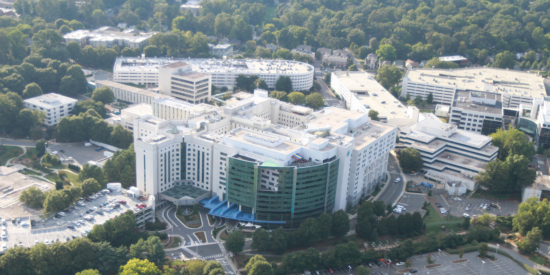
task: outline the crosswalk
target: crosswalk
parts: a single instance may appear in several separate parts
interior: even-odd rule
[[[204,259],[217,259],[224,258],[224,255],[222,254],[217,254],[215,255],[205,256]]]

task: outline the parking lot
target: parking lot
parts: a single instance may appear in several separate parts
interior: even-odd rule
[[[440,255],[438,252],[431,253],[432,257],[436,264],[441,264],[441,267],[426,268],[428,254],[418,255],[411,257],[412,267],[418,271],[418,274],[443,275],[467,274],[474,275],[480,274],[489,275],[508,275],[529,274],[527,271],[505,256],[497,255],[497,261],[492,261],[488,259],[481,259],[476,256],[477,252],[464,253],[463,259],[467,259],[467,261],[453,264],[452,261],[460,260],[457,254],[452,255],[448,254],[443,250]],[[391,274],[397,274],[397,270],[394,270]],[[494,253],[489,253],[490,255],[494,255]]]
[[[64,162],[67,163],[71,163],[76,164],[83,165],[91,161],[97,161],[107,158],[103,155],[106,149],[99,151],[94,150],[100,147],[93,145],[87,147],[82,143],[75,143],[71,144],[53,144],[49,145],[47,149],[50,153],[56,151],[58,152],[58,157],[65,158],[72,157],[74,160],[73,162]],[[75,161],[78,163],[73,163]]]
[[[328,269],[311,270],[311,274],[313,275],[317,275],[317,272],[319,272],[319,275],[341,275],[356,274],[356,270],[353,266],[351,270],[349,268],[345,267],[340,267],[338,268],[331,268],[331,269],[334,273],[330,273]],[[371,274],[387,275],[388,273],[388,266],[382,263],[380,267],[375,264],[372,265],[374,266],[368,268],[372,269],[371,270]],[[393,275],[394,273],[395,275],[395,270],[391,266],[389,269],[390,272],[394,271]]]
[[[2,229],[7,229],[7,238],[0,241],[0,246],[14,247],[15,245],[29,247],[34,245],[39,242],[46,243],[51,243],[52,241],[67,242],[68,240],[84,236],[86,231],[90,231],[95,224],[102,224],[116,216],[124,213],[128,210],[134,209],[135,205],[143,203],[147,204],[149,201],[140,201],[134,198],[131,198],[125,195],[120,191],[115,192],[102,196],[95,200],[89,201],[84,200],[85,206],[81,207],[76,206],[74,211],[65,214],[66,216],[58,219],[53,217],[47,220],[43,223],[37,221],[35,226],[23,226],[19,224],[8,222],[2,225]],[[95,211],[86,215],[86,211],[95,207],[99,210],[105,202],[112,201],[119,201],[121,200],[126,201],[128,204],[120,204],[120,208],[115,208],[108,212],[104,210],[102,215]],[[89,221],[82,218],[87,215],[91,215],[94,218]],[[74,225],[75,229],[66,228],[68,224]],[[75,226],[74,221],[81,221],[81,224]]]
[[[400,199],[398,204],[402,205],[406,207],[406,211],[403,211],[402,214],[404,214],[408,212],[411,213],[418,212],[422,215],[424,214],[425,210],[421,209],[421,208],[426,200],[422,194],[418,194],[406,193]],[[397,217],[397,216],[401,214],[398,214],[394,212],[393,214]]]
[[[454,197],[442,195],[435,196],[443,206],[443,207],[451,210],[451,215],[462,217],[464,212],[470,215],[470,216],[475,215],[479,216],[485,213],[494,214],[500,216],[506,216],[507,214],[510,216],[514,215],[517,213],[519,202],[515,201],[508,200],[502,201],[491,201],[486,199],[482,199],[460,198],[460,200],[455,200]],[[498,205],[498,208],[492,208],[488,211],[483,211],[481,205],[484,204],[490,204],[492,203]],[[471,205],[469,210],[466,210],[469,205]],[[446,196],[444,200],[442,196]]]

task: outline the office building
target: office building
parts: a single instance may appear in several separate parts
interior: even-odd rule
[[[184,62],[177,62],[159,68],[159,89],[161,93],[194,104],[205,103],[210,102],[212,81],[211,82],[212,75],[205,73],[193,72],[190,65]]]
[[[147,46],[147,42],[155,33],[143,33],[134,29],[129,29],[122,31],[114,27],[105,26],[94,30],[77,30],[68,33],[63,36],[67,44],[72,41],[76,42],[83,48],[89,45],[95,48],[96,47],[102,46],[110,48],[116,45],[120,47],[141,48]]]
[[[450,171],[471,176],[484,171],[488,162],[496,159],[498,152],[498,147],[491,146],[492,138],[474,132],[462,130],[453,124],[444,123],[433,114],[423,114],[420,121],[410,126],[401,128],[400,135],[400,142],[408,147],[417,149],[421,154],[424,165],[424,169],[439,172]]]
[[[295,61],[275,60],[247,59],[243,60],[223,59],[198,59],[150,58],[143,56],[137,58],[131,57],[120,57],[116,59],[113,69],[113,78],[115,82],[124,83],[131,83],[140,85],[159,86],[159,68],[175,63],[184,62],[189,66],[193,72],[207,74],[211,75],[211,82],[218,87],[226,87],[232,90],[236,83],[236,78],[240,75],[250,76],[255,75],[265,80],[269,89],[274,89],[276,81],[282,76],[286,76],[290,77],[293,86],[293,90],[300,91],[309,90],[313,85],[313,77],[314,73],[313,66],[305,63]]]
[[[72,111],[78,100],[55,93],[50,93],[27,99],[24,100],[24,107],[31,110],[36,110],[41,111],[45,113],[44,125],[48,126],[52,126],[57,124],[61,119],[61,118],[70,116],[70,111]]]
[[[402,86],[401,97],[405,97],[410,96],[411,100],[419,96],[425,101],[430,93],[433,95],[433,102],[452,105],[457,91],[475,92],[486,92],[500,94],[503,108],[518,108],[520,104],[532,105],[534,98],[544,98],[546,94],[542,76],[532,73],[494,68],[475,67],[477,68],[451,69],[422,69],[408,70],[402,81]]]
[[[479,92],[457,91],[453,103],[449,121],[452,124],[457,125],[459,130],[465,130],[480,133],[484,135],[488,135],[496,132],[498,128],[503,128],[503,118],[502,95],[497,93]]]
[[[210,50],[210,54],[219,58],[228,57],[232,57],[233,55],[233,47],[231,44],[227,44],[223,43],[222,44],[214,45],[209,44]]]
[[[173,98],[171,96],[159,93],[159,92],[152,89],[147,90],[128,85],[123,84],[107,80],[97,80],[96,83],[96,89],[105,86],[109,87],[113,91],[114,95],[117,100],[133,104],[140,104],[142,103],[152,105],[157,99],[168,98]]]
[[[349,110],[367,113],[372,110],[376,111],[381,122],[387,123],[399,127],[406,126],[416,122],[418,118],[418,108],[405,106],[381,85],[375,79],[373,75],[365,72],[340,71],[338,72],[332,72],[330,87],[339,95],[346,105]]]
[[[361,198],[372,193],[386,175],[389,151],[395,147],[397,128],[369,120],[368,114],[336,108],[327,108],[316,112],[307,107],[295,106],[267,97],[267,91],[256,90],[254,95],[236,94],[236,99],[226,106],[218,107],[204,104],[194,105],[174,99],[163,99],[156,101],[153,107],[154,116],[146,116],[136,119],[134,126],[134,147],[136,155],[137,185],[141,191],[176,203],[187,204],[201,202],[211,215],[242,221],[254,222],[269,227],[282,225],[286,228],[297,228],[304,219],[328,212],[346,208],[347,204],[356,205]]]

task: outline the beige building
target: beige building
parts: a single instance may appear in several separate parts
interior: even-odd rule
[[[161,93],[193,104],[206,103],[210,101],[211,93],[212,78],[210,74],[195,72],[191,71],[191,66],[184,62],[178,62],[159,68],[159,89]]]

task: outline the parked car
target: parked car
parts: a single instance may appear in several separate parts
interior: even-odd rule
[[[434,204],[439,208],[440,208],[443,206],[439,203]]]
[[[128,203],[126,201],[122,200],[120,200],[119,203],[126,205]]]
[[[466,209],[464,210],[469,211],[471,207],[471,204],[469,204],[466,208]]]
[[[330,274],[333,274],[334,272],[334,270],[330,268],[327,269]]]
[[[394,264],[397,266],[404,266],[404,262],[400,262],[398,263]]]
[[[415,269],[413,269],[409,272],[412,273],[416,273],[419,272]]]
[[[401,181],[401,179],[400,178],[396,178],[394,182],[397,183]]]
[[[463,213],[463,217],[465,218],[469,218],[471,216],[469,214],[465,213]]]

